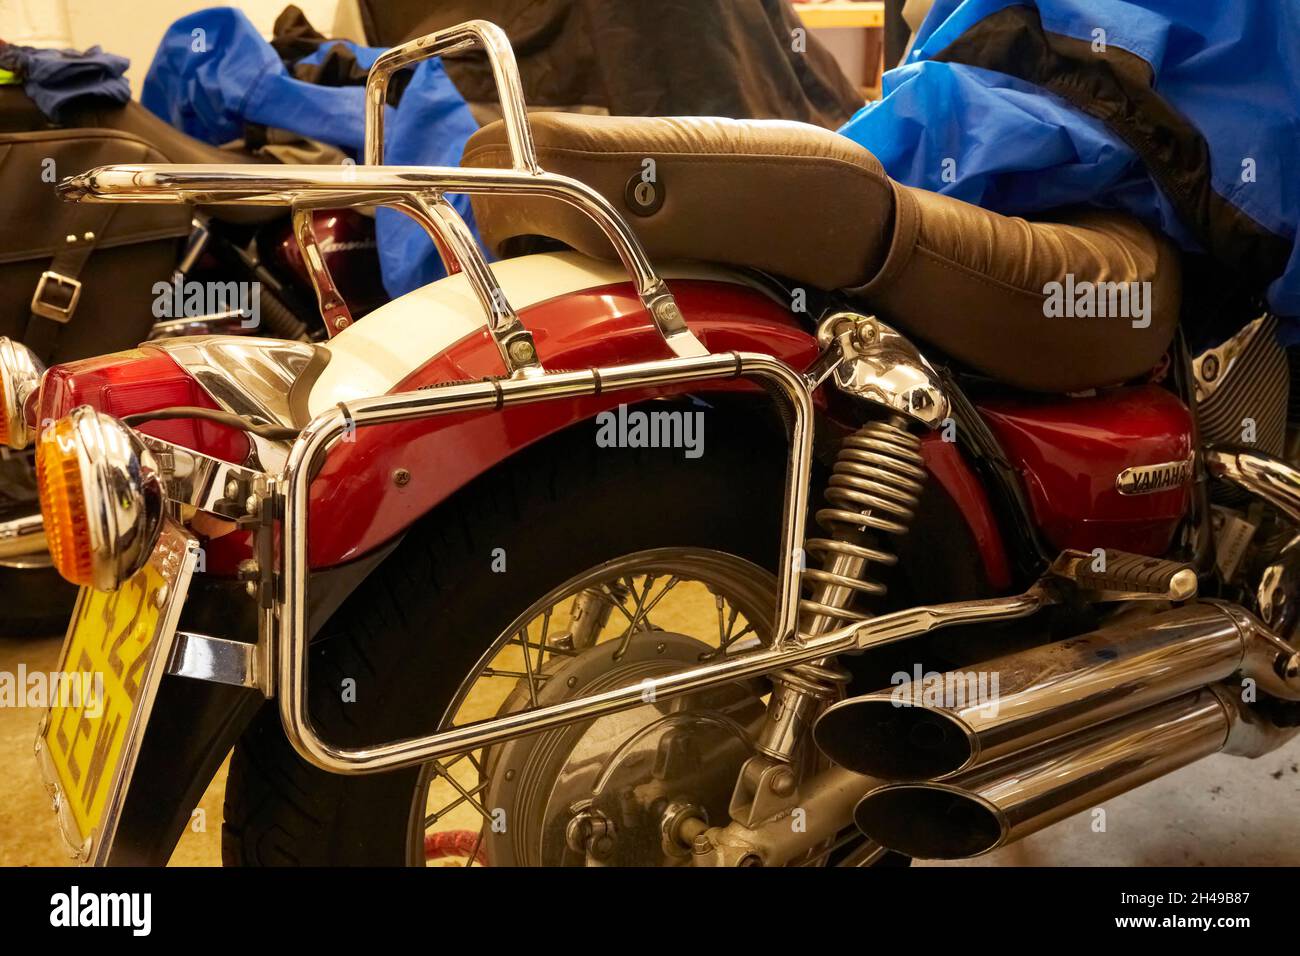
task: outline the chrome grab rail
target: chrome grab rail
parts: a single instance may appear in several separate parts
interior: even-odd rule
[[[58,189],[65,200],[98,202],[184,202],[198,204],[288,205],[296,210],[328,204],[339,206],[392,206],[417,221],[433,239],[450,275],[463,270],[487,316],[488,327],[509,376],[538,375],[543,371],[534,342],[496,280],[469,227],[445,198],[444,193],[516,195],[538,195],[569,203],[594,221],[612,245],[636,286],[637,294],[672,354],[681,358],[709,354],[689,329],[666,283],[656,272],[635,233],[602,195],[582,182],[543,171],[537,162],[514,55],[502,30],[485,21],[472,21],[390,49],[376,60],[367,81],[365,165],[323,166],[173,165],[109,165],[63,180]],[[383,166],[383,109],[387,86],[394,72],[423,58],[477,44],[486,49],[499,89],[513,169]],[[322,302],[333,283],[326,274],[313,276]],[[302,244],[306,234],[300,229],[294,231],[305,261],[314,269],[312,257]]]
[[[423,59],[481,46],[486,54],[496,83],[514,169],[540,175],[542,171],[537,161],[517,64],[508,37],[500,27],[488,21],[473,20],[410,41],[385,51],[373,64],[367,78],[364,153],[367,165],[382,166],[384,150],[384,109],[389,81],[394,73]]]

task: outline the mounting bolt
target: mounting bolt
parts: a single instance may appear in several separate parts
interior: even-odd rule
[[[410,483],[411,477],[410,471],[404,468],[397,468],[392,474],[392,479],[395,485],[399,487],[403,487]]]
[[[532,343],[526,339],[517,339],[508,346],[508,355],[514,363],[521,365],[530,364],[536,360],[536,352]]]
[[[260,567],[254,558],[245,558],[238,563],[237,578],[245,583],[246,593],[251,597],[257,597],[259,586]]]
[[[859,348],[867,346],[875,340],[877,333],[877,329],[874,323],[870,321],[864,321],[856,324],[854,330],[855,343]]]
[[[781,767],[772,774],[770,785],[772,792],[779,797],[787,797],[795,792],[796,780],[794,773],[789,767]]]

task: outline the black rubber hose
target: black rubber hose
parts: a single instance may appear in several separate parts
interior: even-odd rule
[[[266,329],[275,337],[293,340],[305,340],[307,336],[307,325],[303,322],[280,300],[278,296],[263,284],[259,292],[260,314]]]
[[[124,416],[123,423],[131,427],[151,421],[187,419],[203,419],[253,434],[268,440],[279,441],[289,441],[295,439],[300,433],[299,429],[267,424],[257,424],[231,412],[207,408],[187,406],[177,406]]]

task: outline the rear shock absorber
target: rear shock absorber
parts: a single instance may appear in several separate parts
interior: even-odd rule
[[[898,557],[880,546],[881,537],[904,535],[910,528],[926,475],[919,439],[907,429],[906,419],[894,415],[887,420],[866,424],[843,441],[825,493],[829,507],[818,510],[815,519],[830,536],[807,540],[804,553],[820,555],[822,567],[806,569],[802,574],[810,594],[800,602],[799,634],[811,638],[870,616],[851,606],[857,596],[883,597],[886,586],[866,575],[869,565],[894,566]],[[820,704],[839,698],[851,675],[831,657],[789,667],[772,675],[773,691],[757,749],[775,759],[790,762]]]

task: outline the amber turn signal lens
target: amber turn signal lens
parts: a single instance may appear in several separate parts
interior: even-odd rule
[[[92,544],[75,422],[71,417],[65,417],[44,430],[38,439],[36,457],[38,488],[47,541],[53,563],[64,578],[78,585],[94,586]]]
[[[146,564],[158,539],[164,519],[165,492],[157,463],[141,437],[119,420],[83,405],[40,433],[36,453],[38,484],[47,541],[53,562],[67,580],[102,591],[115,591]]]

